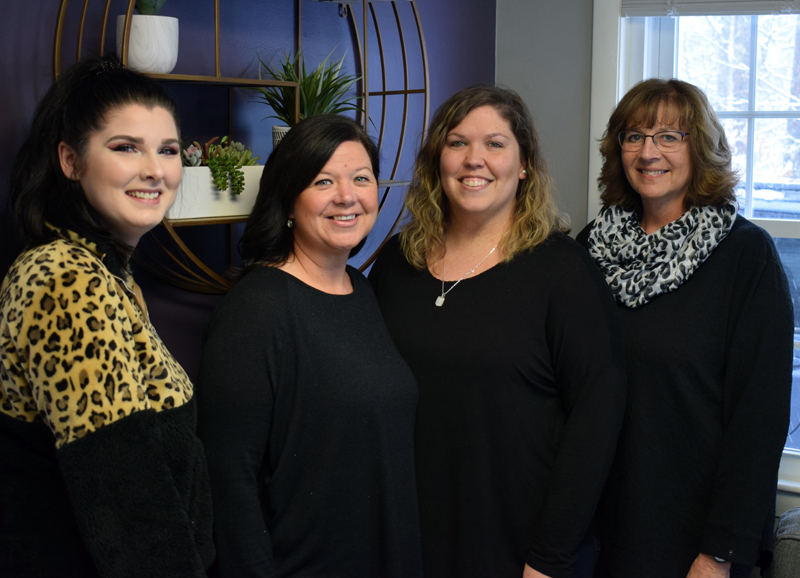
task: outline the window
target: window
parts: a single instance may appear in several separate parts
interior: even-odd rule
[[[741,181],[737,191],[741,213],[773,235],[788,277],[795,307],[795,349],[790,433],[787,439],[779,488],[800,493],[800,16],[787,9],[759,15],[704,15],[619,18],[619,0],[595,0],[594,52],[593,75],[611,74],[608,46],[616,44],[618,59],[614,87],[607,80],[592,84],[592,135],[597,139],[603,131],[609,108],[636,82],[649,77],[676,77],[699,86],[704,90],[724,125]],[[589,214],[594,215],[599,207],[599,195],[595,186],[590,186]],[[595,156],[590,172],[597,175],[600,165],[599,156]],[[619,26],[610,27],[612,14]],[[646,0],[638,4],[656,3],[660,0]],[[648,13],[665,13],[663,8]],[[613,88],[615,102],[609,102]]]

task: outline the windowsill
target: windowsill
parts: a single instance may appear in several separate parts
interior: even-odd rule
[[[778,490],[786,492],[800,494],[800,451],[788,449],[784,449],[778,476]]]

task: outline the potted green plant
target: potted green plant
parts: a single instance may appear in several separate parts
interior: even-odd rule
[[[167,215],[170,220],[186,220],[216,218],[246,217],[252,209],[258,192],[259,181],[263,167],[255,164],[259,157],[253,157],[250,149],[238,142],[232,141],[227,136],[220,138],[215,136],[202,146],[196,141],[181,151],[184,170],[179,196]]]
[[[178,53],[179,27],[177,18],[157,15],[167,0],[136,0],[135,8],[138,13],[132,16],[130,35],[128,46],[128,66],[141,72],[158,73],[168,73],[172,71],[177,63]],[[117,53],[122,59],[122,48],[126,15],[118,15],[117,20],[117,34],[116,39]]]
[[[263,80],[262,69],[269,79],[299,83],[299,120],[312,116],[324,114],[335,114],[352,110],[364,111],[352,101],[362,97],[346,96],[354,84],[360,80],[360,76],[340,74],[345,56],[328,64],[332,52],[313,71],[307,72],[302,52],[293,58],[286,52],[277,66],[268,65],[259,57],[259,78]],[[290,87],[257,87],[252,89],[260,93],[262,101],[273,109],[274,114],[264,118],[276,118],[286,125],[273,127],[273,143],[275,147],[283,136],[295,122],[295,90]]]

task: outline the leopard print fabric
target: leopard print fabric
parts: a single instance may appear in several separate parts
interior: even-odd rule
[[[636,214],[618,207],[606,207],[599,214],[590,233],[588,241],[589,252],[601,269],[612,292],[619,302],[631,308],[641,307],[659,295],[673,291],[690,278],[698,267],[708,258],[717,246],[728,234],[736,218],[737,210],[733,203],[719,208],[707,206],[691,208],[678,219],[649,235],[645,233]]]
[[[192,396],[192,386],[188,376],[162,343],[137,301],[132,276],[122,279],[111,274],[104,265],[95,245],[71,232],[62,231],[63,238],[24,252],[11,267],[0,289],[0,412],[26,422],[44,421],[55,435],[56,447],[60,447],[138,411],[149,409],[160,411],[185,404]]]

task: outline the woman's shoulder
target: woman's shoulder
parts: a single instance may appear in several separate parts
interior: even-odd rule
[[[516,264],[517,270],[527,272],[540,282],[545,282],[554,285],[578,283],[583,284],[592,283],[604,285],[597,266],[584,248],[565,233],[554,232],[542,243],[512,260],[510,265]]]
[[[413,270],[413,268],[406,259],[403,253],[400,240],[399,232],[387,240],[379,250],[378,255],[369,273],[369,280],[375,289],[387,274],[390,275],[402,271],[408,272]]]
[[[400,238],[401,233],[397,233],[388,239],[379,250],[377,259],[390,259],[403,258],[404,261]]]
[[[773,239],[764,229],[738,214],[729,233],[720,243],[717,249],[717,253],[731,255],[739,259],[742,258],[751,259],[756,263],[762,262],[768,259],[777,259],[778,255]]]
[[[289,292],[288,284],[290,276],[276,267],[268,266],[261,266],[251,270],[241,277],[238,281],[225,296],[219,306],[217,310],[243,307],[250,309],[262,308],[273,303],[279,304],[287,299]]]
[[[3,284],[4,291],[11,286],[25,287],[27,293],[53,289],[56,284],[75,289],[90,284],[97,284],[99,278],[106,283],[110,282],[111,276],[99,257],[87,248],[60,238],[44,244],[27,249],[20,254],[10,267]]]
[[[565,264],[568,263],[592,263],[585,249],[567,234],[562,232],[554,232],[549,235],[545,241],[533,249],[529,254],[541,258],[549,258]]]

